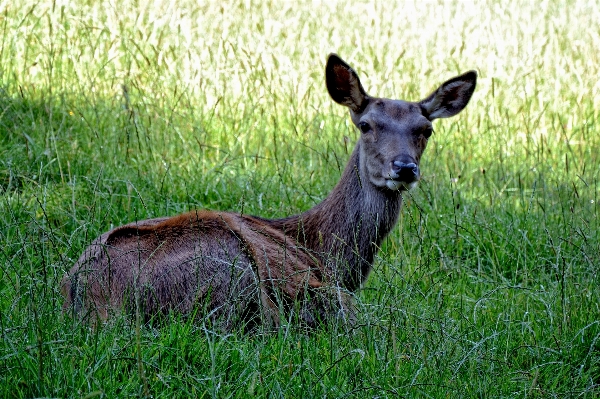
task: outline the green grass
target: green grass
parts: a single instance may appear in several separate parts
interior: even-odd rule
[[[299,397],[558,397],[591,398],[600,396],[600,220],[600,84],[600,10],[594,1],[506,2],[377,2],[376,6],[342,2],[228,1],[216,3],[185,0],[146,2],[22,2],[0,2],[0,398],[54,397]],[[59,281],[90,240],[111,227],[138,219],[173,214],[196,208],[223,209],[275,218],[304,210],[323,199],[338,179],[358,134],[344,109],[329,100],[324,83],[324,62],[333,50],[357,69],[368,92],[380,96],[418,100],[449,77],[473,68],[480,74],[475,96],[465,111],[454,119],[435,122],[435,132],[421,165],[424,175],[421,186],[407,195],[399,224],[384,244],[368,282],[360,294],[361,324],[351,335],[333,328],[306,335],[291,327],[273,334],[219,335],[202,326],[175,319],[159,330],[144,326],[138,333],[127,318],[93,330],[62,314]]]

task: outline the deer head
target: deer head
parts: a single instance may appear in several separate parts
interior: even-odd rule
[[[412,102],[373,97],[366,93],[355,71],[336,54],[330,54],[326,68],[326,79],[328,91],[334,101],[349,108],[352,121],[361,132],[359,141],[360,155],[359,159],[361,184],[366,177],[373,186],[381,189],[396,190],[407,190],[415,186],[420,178],[419,161],[433,132],[432,121],[438,118],[444,118],[456,115],[467,105],[475,89],[477,74],[474,70],[446,81],[431,94],[419,102]]]

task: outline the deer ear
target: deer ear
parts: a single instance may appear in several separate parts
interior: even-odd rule
[[[471,71],[453,78],[445,82],[436,90],[426,98],[420,102],[429,120],[454,116],[464,109],[471,97],[474,91],[476,85],[477,75],[477,71]]]
[[[368,96],[363,88],[356,72],[336,54],[333,53],[329,55],[326,67],[326,82],[328,91],[333,100],[338,103],[346,106],[356,113],[361,112],[366,107]]]

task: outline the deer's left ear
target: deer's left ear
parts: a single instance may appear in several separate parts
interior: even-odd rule
[[[477,71],[471,71],[453,78],[445,82],[436,90],[426,98],[420,102],[429,120],[454,116],[464,109],[468,103],[474,91],[476,85],[477,75]]]

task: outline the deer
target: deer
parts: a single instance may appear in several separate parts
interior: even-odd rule
[[[102,234],[88,246],[62,280],[63,310],[93,323],[107,321],[116,314],[131,312],[149,322],[174,312],[185,317],[202,318],[216,328],[227,332],[239,326],[247,330],[263,325],[277,327],[293,319],[310,328],[338,320],[352,324],[357,319],[356,294],[368,278],[378,249],[398,221],[404,193],[416,186],[421,177],[420,159],[433,132],[432,121],[454,116],[466,107],[475,89],[478,73],[470,71],[446,81],[424,99],[417,102],[374,97],[366,93],[356,72],[335,53],[328,55],[325,71],[326,87],[333,101],[348,108],[352,122],[359,130],[359,137],[338,183],[322,202],[299,214],[277,219],[270,219],[238,213],[214,210],[196,210],[176,216],[142,220],[120,226]]]

